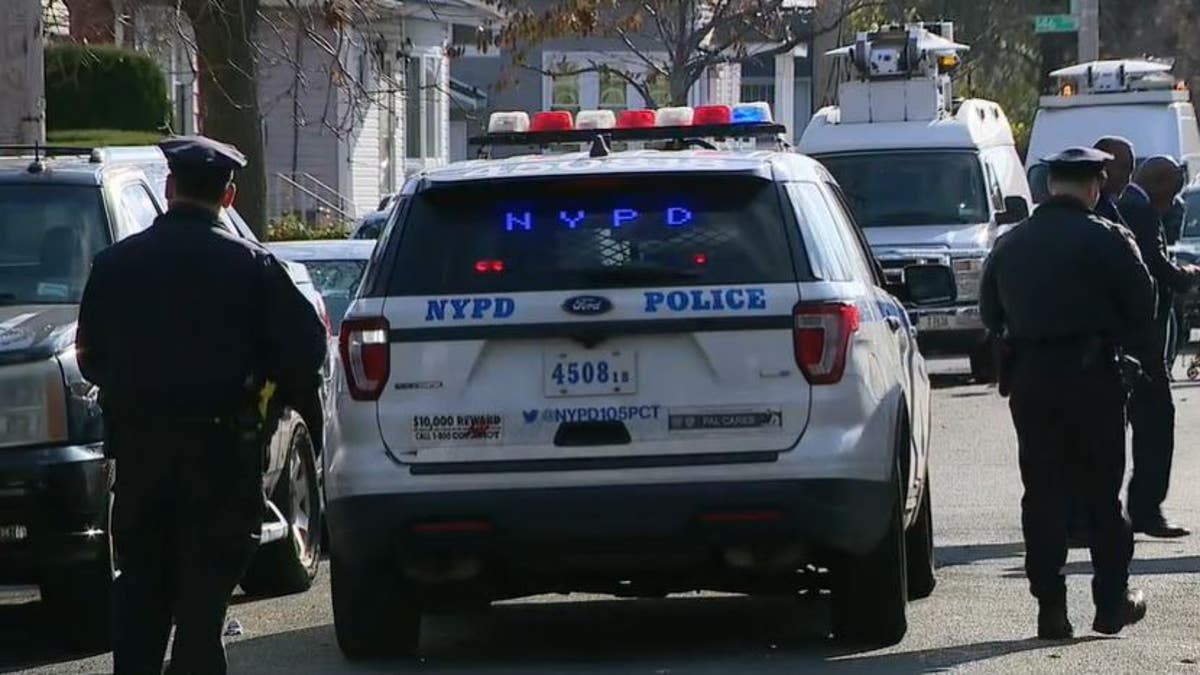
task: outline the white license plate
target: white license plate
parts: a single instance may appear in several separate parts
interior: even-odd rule
[[[607,350],[555,349],[544,352],[544,392],[547,397],[632,394],[637,392],[636,355],[634,351],[614,349]]]
[[[919,317],[918,324],[918,329],[933,330],[945,330],[951,328],[951,317],[947,315],[924,315]]]

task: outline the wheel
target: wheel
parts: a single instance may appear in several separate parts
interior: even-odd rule
[[[113,583],[116,576],[115,556],[111,531],[112,497],[110,492],[105,521],[102,526],[104,540],[100,544],[101,554],[94,560],[83,564],[49,570],[40,582],[40,592],[50,623],[67,648],[91,651],[107,651],[111,646],[111,628],[113,600]]]
[[[832,630],[835,637],[841,641],[879,646],[894,645],[903,638],[907,630],[906,606],[908,597],[905,552],[905,538],[902,513],[903,504],[899,468],[893,472],[896,495],[887,532],[873,550],[859,556],[847,555],[830,571],[834,574],[832,594]]]
[[[400,579],[397,571],[385,568],[383,572],[347,562],[335,549],[330,556],[331,589],[335,634],[340,649],[348,659],[359,660],[414,655],[419,644],[422,610],[408,585]]]
[[[307,591],[311,586],[319,570],[321,535],[321,504],[314,452],[306,427],[300,422],[293,425],[288,444],[288,454],[283,469],[284,474],[279,481],[271,500],[280,510],[287,522],[290,536],[261,546],[255,555],[240,584],[244,592],[253,596],[276,596]]]
[[[922,599],[930,596],[936,586],[931,497],[931,486],[927,475],[917,518],[905,536],[906,563],[909,600]]]
[[[1200,367],[1194,366],[1189,366],[1186,373],[1189,380],[1196,381],[1194,380],[1200,379]]]
[[[996,357],[994,351],[994,341],[989,338],[973,348],[969,355],[970,367],[972,379],[978,384],[989,384],[995,382],[997,378]]]

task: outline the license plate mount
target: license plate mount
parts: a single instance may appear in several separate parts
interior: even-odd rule
[[[549,349],[544,352],[544,395],[551,398],[605,395],[627,395],[637,393],[636,353],[632,350],[616,349]]]

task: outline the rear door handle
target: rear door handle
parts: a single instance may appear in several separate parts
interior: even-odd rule
[[[885,321],[889,328],[893,332],[898,332],[902,326],[902,322],[899,317],[893,316],[885,316]]]

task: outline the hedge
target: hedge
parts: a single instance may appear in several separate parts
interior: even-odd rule
[[[47,129],[107,129],[157,131],[170,126],[172,113],[164,76],[154,60],[141,52],[110,46],[90,46],[70,44],[47,45],[45,52],[45,65]]]

